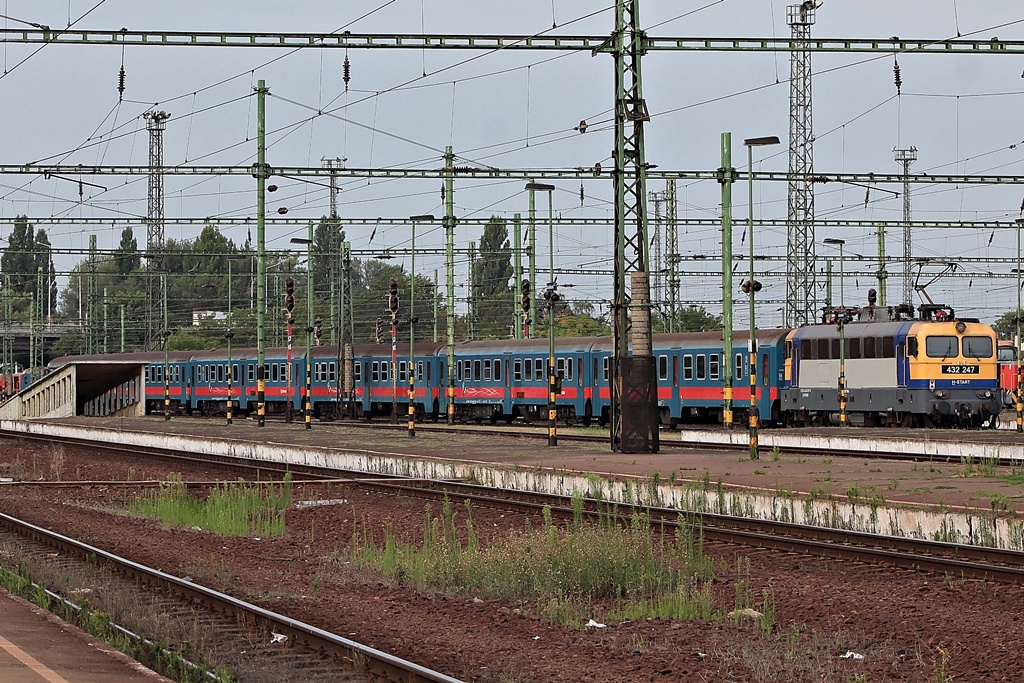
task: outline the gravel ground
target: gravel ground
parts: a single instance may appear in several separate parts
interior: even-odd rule
[[[1024,611],[1022,589],[801,556],[708,546],[717,563],[715,593],[718,609],[729,612],[734,606],[736,566],[750,561],[742,575],[757,603],[764,589],[774,593],[776,620],[770,634],[743,623],[652,620],[609,622],[605,629],[567,628],[546,623],[531,606],[401,587],[364,572],[354,571],[344,560],[356,522],[379,531],[389,525],[407,539],[421,539],[424,502],[335,487],[330,492],[311,485],[296,485],[296,498],[345,498],[346,504],[290,510],[285,535],[276,539],[224,538],[199,531],[163,528],[157,523],[116,514],[135,489],[0,487],[0,510],[176,575],[188,575],[202,583],[468,681],[750,681],[1016,681],[1024,678],[1024,661],[1017,636]],[[60,457],[50,448],[0,441],[0,475],[90,480],[161,478],[169,472],[164,466],[126,456],[106,456],[66,448]],[[491,538],[524,527],[524,518],[477,509],[474,523]],[[234,475],[196,467],[182,472],[186,480],[230,479]],[[864,659],[841,658],[849,652],[864,655]]]

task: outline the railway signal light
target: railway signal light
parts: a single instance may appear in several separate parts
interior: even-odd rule
[[[531,284],[529,280],[523,279],[521,282],[521,308],[526,320],[526,324],[530,324],[529,315],[531,304]]]
[[[391,279],[389,286],[388,306],[388,310],[391,314],[393,318],[396,316],[399,308],[398,283],[396,279]]]
[[[543,295],[544,299],[549,301],[552,305],[560,300],[560,296],[557,291],[557,282],[549,282],[546,287]]]
[[[762,285],[759,281],[753,280],[745,280],[741,285],[741,289],[743,293],[748,294],[752,291],[756,293],[762,290]]]
[[[383,318],[379,317],[376,320],[374,336],[375,343],[379,344],[383,344],[383,337],[384,327],[383,322],[384,324]]]
[[[285,282],[285,309],[291,319],[295,305],[294,290],[295,292],[295,280],[289,277]]]

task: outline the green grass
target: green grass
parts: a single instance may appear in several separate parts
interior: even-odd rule
[[[145,517],[158,519],[168,525],[189,528],[198,527],[204,531],[227,536],[249,536],[268,537],[284,535],[285,527],[285,512],[292,504],[291,474],[287,474],[280,485],[250,485],[243,482],[217,484],[206,499],[197,498],[190,493],[179,475],[170,477],[157,492],[150,492],[135,499],[129,507],[132,513]]]
[[[684,524],[675,534],[664,528],[653,528],[646,516],[636,511],[628,523],[618,518],[613,507],[599,522],[583,522],[581,505],[574,505],[576,519],[562,528],[553,523],[550,510],[545,509],[543,526],[516,531],[485,547],[480,544],[473,525],[472,510],[467,501],[465,509],[465,532],[459,536],[453,505],[446,498],[439,517],[433,516],[429,505],[424,514],[422,545],[399,541],[390,527],[384,529],[382,545],[375,541],[368,522],[356,523],[351,560],[356,567],[378,570],[401,586],[440,589],[476,597],[534,603],[550,620],[575,627],[599,613],[609,618],[711,619],[718,616],[712,594],[714,560],[703,555],[700,523]]]

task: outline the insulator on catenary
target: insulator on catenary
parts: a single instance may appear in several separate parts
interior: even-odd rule
[[[343,81],[345,85],[345,91],[348,92],[350,80],[351,78],[350,74],[351,70],[350,62],[347,54],[343,63]]]
[[[900,66],[894,58],[894,65],[893,69],[894,73],[894,82],[897,89],[897,95],[901,94],[901,89],[902,83]]]
[[[126,77],[125,70],[122,64],[119,71],[118,82],[119,102],[123,100],[123,96],[125,89],[125,81]]]

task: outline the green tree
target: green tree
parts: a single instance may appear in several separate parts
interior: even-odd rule
[[[1010,310],[998,318],[992,325],[997,334],[1000,339],[1012,339],[1016,333],[1016,318],[1021,315],[1020,311]],[[1024,319],[1021,323],[1024,324]]]
[[[693,332],[720,329],[722,325],[722,317],[709,314],[703,306],[691,306],[684,309],[679,310],[675,320],[674,331],[679,332]],[[665,332],[670,329],[668,315],[659,316],[655,313],[652,317],[652,324],[655,332]]]
[[[27,317],[29,305],[36,288],[36,275],[35,242],[33,226],[28,223],[27,216],[18,216],[16,220],[6,248],[0,260],[0,270],[4,277],[4,282],[9,284],[13,292],[12,305],[13,314],[18,318]]]
[[[503,219],[493,216],[485,226],[479,244],[478,256],[471,265],[470,280],[472,285],[469,295],[471,313],[474,317],[475,331],[478,337],[488,339],[507,338],[517,300],[509,283],[513,273],[511,247],[508,237],[507,225]]]
[[[36,292],[43,297],[43,312],[48,315],[53,313],[56,307],[57,299],[57,288],[53,261],[51,244],[44,229],[38,228],[34,238],[34,248],[35,254],[34,271],[37,275],[37,287],[39,283],[38,274],[42,273],[43,292]]]
[[[134,236],[132,226],[127,226],[122,230],[120,243],[116,251],[117,255],[117,271],[122,277],[140,268],[141,258],[138,249],[138,243]]]

